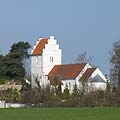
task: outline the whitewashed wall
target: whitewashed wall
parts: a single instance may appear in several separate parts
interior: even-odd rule
[[[49,40],[48,38],[48,44],[45,45],[45,49],[43,49],[43,72],[45,75],[49,75],[48,74],[52,69],[54,66],[55,65],[60,65],[61,64],[62,52],[62,51],[59,47],[59,46],[53,36],[51,36]]]
[[[35,80],[36,78],[40,81],[41,80],[42,68],[42,56],[38,55],[40,56],[32,56],[31,59],[31,81],[32,79],[31,83],[32,81],[32,86],[36,86]]]
[[[25,104],[15,103],[7,103],[4,101],[0,101],[0,108],[12,108],[10,107],[15,108],[25,107],[26,105]]]
[[[62,51],[59,47],[59,44],[58,46],[56,39],[55,41],[54,36],[50,36],[50,39],[48,39],[48,44],[45,44],[45,49],[44,47],[42,55],[32,56],[31,59],[31,71],[32,85],[33,87],[36,86],[35,79],[37,78],[39,81],[41,86],[45,86],[45,85],[49,84],[49,81],[47,76],[50,71],[51,71],[55,64],[56,65],[60,65],[62,61]],[[37,41],[36,45],[37,45],[42,38],[41,38]],[[37,46],[34,46],[34,50],[35,48]],[[33,50],[32,51],[33,53]]]
[[[64,80],[62,81],[63,85],[61,86],[62,88],[62,92],[64,92],[65,87],[66,89],[66,85],[67,85],[70,92],[71,93],[72,93],[75,85],[75,80],[74,79],[72,80]]]

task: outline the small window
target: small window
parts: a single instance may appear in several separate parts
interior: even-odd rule
[[[53,63],[53,56],[51,60]]]
[[[53,57],[50,57],[50,62],[53,63]]]

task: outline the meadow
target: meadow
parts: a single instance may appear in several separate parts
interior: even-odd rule
[[[118,107],[107,107],[105,108],[12,108],[0,109],[0,120],[120,120],[120,108]]]

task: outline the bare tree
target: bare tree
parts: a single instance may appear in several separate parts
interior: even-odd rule
[[[113,47],[111,52],[110,50],[110,54],[111,56],[110,61],[112,65],[112,70],[111,75],[112,73],[111,77],[112,75],[112,80],[113,78],[115,82],[116,81],[117,84],[118,82],[118,86],[120,89],[120,40],[116,42],[113,44]]]
[[[93,58],[93,57],[87,55],[87,54],[86,50],[85,52],[79,54],[77,58],[76,59],[76,63],[86,63],[90,62],[91,64],[91,62]]]

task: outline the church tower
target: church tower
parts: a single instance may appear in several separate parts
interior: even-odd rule
[[[61,61],[62,57],[62,50],[60,49],[58,44],[57,43],[56,38],[55,40],[54,36],[50,36],[50,38],[39,38],[37,42],[36,43],[36,44],[31,52],[32,56],[31,57],[31,77],[32,87],[36,86],[36,80],[39,81],[40,85],[43,86],[47,86],[45,85],[49,84],[48,78],[48,74],[52,69],[54,66],[55,65],[60,65],[62,60]]]

